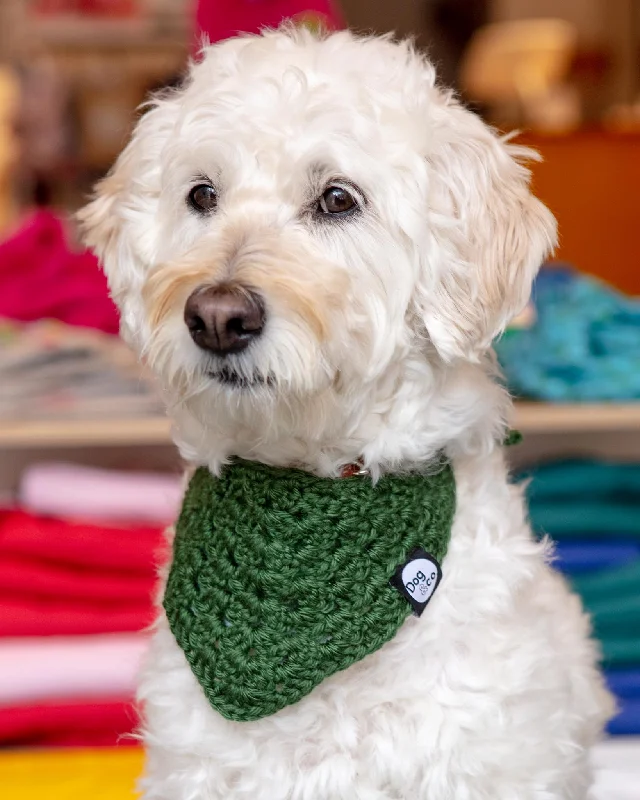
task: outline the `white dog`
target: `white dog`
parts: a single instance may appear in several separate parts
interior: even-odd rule
[[[148,761],[143,787],[149,800],[584,800],[590,783],[588,752],[613,708],[596,666],[597,655],[581,605],[547,564],[549,549],[531,536],[520,490],[509,484],[502,445],[511,404],[496,379],[490,343],[526,302],[537,268],[556,241],[552,214],[529,192],[528,150],[508,144],[437,84],[433,67],[408,44],[341,33],[323,37],[287,28],[207,47],[182,89],[153,100],[118,162],[82,215],[87,240],[100,256],[122,316],[122,334],[151,364],[165,394],[180,451],[187,461],[219,473],[231,456],[338,478],[345,464],[362,463],[373,479],[428,462],[444,451],[454,467],[458,503],[441,584],[426,614],[408,619],[390,642],[355,665],[330,677],[300,701],[255,722],[231,722],[212,709],[161,613],[141,687]]]

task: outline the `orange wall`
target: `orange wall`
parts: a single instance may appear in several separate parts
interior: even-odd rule
[[[551,209],[559,221],[560,245],[555,258],[570,262],[583,271],[598,275],[629,293],[640,295],[640,133],[619,134],[600,131],[586,131],[564,136],[522,135],[518,141],[533,146],[544,156],[544,162],[532,166],[534,191]]]

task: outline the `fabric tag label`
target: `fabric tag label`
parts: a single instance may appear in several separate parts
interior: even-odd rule
[[[397,567],[390,583],[409,603],[417,616],[421,615],[435,591],[442,577],[440,565],[432,555],[418,548],[411,552],[408,560]]]

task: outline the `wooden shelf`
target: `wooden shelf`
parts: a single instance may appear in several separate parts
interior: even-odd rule
[[[0,422],[0,447],[15,449],[45,447],[71,447],[123,445],[167,445],[171,443],[169,419],[162,417],[153,418],[90,420]],[[516,404],[514,427],[528,436],[539,434],[551,434],[555,435],[619,431],[640,434],[640,404],[576,404],[558,405],[542,403],[523,402]]]
[[[102,47],[106,48],[141,47],[165,45],[173,45],[185,48],[189,37],[190,31],[186,23],[158,25],[152,20],[143,18],[105,19],[84,19],[71,16],[67,18],[42,18],[29,22],[29,30],[32,35],[44,44],[55,48],[70,47]]]
[[[528,402],[516,403],[515,427],[523,433],[529,434],[538,433],[556,434],[582,432],[623,431],[640,431],[640,403],[618,404],[614,403],[600,404],[555,404]]]
[[[0,423],[0,446],[6,448],[76,447],[93,446],[152,445],[170,444],[170,422],[166,417],[121,420],[120,419],[92,420],[31,421],[7,422]]]

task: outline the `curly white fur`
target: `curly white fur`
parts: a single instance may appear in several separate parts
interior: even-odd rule
[[[526,301],[536,269],[556,241],[553,217],[530,193],[523,160],[534,155],[503,140],[437,85],[433,68],[408,44],[341,33],[322,38],[288,28],[207,47],[182,89],[153,100],[116,166],[82,216],[88,240],[100,255],[122,315],[123,334],[154,367],[174,422],[176,440],[187,461],[217,470],[233,455],[335,475],[342,465],[362,458],[374,476],[428,460],[444,449],[454,463],[458,490],[456,517],[442,583],[424,616],[409,620],[391,643],[274,716],[252,723],[230,723],[211,710],[161,614],[141,688],[148,760],[143,796],[151,800],[584,800],[589,782],[587,755],[611,709],[579,602],[547,565],[546,546],[533,542],[519,490],[510,486],[499,442],[506,429],[510,401],[496,382],[490,343]],[[252,384],[248,389],[224,385],[213,376],[216,358],[196,348],[183,321],[184,303],[194,288],[231,282],[258,291],[266,302],[265,332],[246,352],[226,357],[229,367]],[[333,182],[351,186],[360,211],[345,220],[321,219],[314,211],[317,198]],[[191,188],[206,177],[220,198],[215,215],[195,215],[184,202]]]

